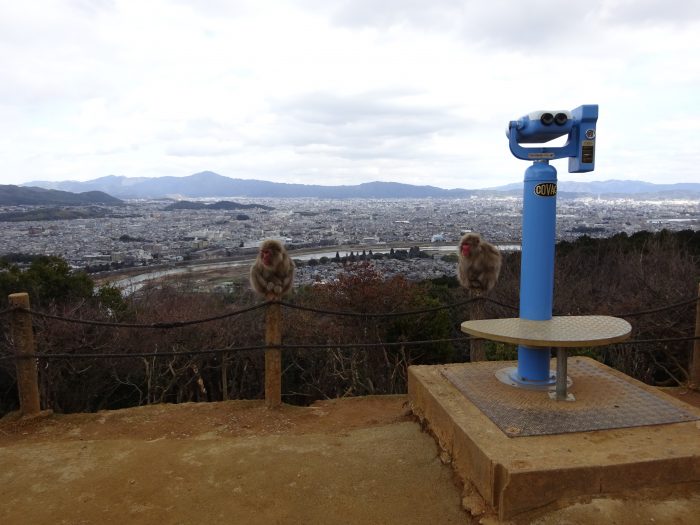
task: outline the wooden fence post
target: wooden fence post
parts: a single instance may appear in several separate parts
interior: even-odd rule
[[[689,379],[689,388],[696,390],[700,390],[700,339],[695,339],[693,347],[693,351],[690,362]],[[698,300],[695,304],[696,309],[695,336],[700,338],[700,283],[698,286]]]
[[[36,359],[24,356],[33,356],[35,352],[32,324],[32,316],[28,311],[13,311],[11,330],[16,356],[17,384],[19,396],[21,416],[40,414],[40,400],[38,384],[38,376]],[[10,306],[30,310],[29,293],[15,293],[8,296]]]
[[[485,343],[483,339],[472,339],[470,342],[470,362],[485,361],[486,359]],[[483,302],[480,298],[480,294],[473,293],[470,294],[472,299],[476,299],[470,304],[469,312],[470,310],[470,320],[478,320],[483,319]]]
[[[265,350],[265,403],[267,408],[277,408],[281,406],[281,348],[269,348]],[[281,309],[278,301],[267,305],[266,317],[265,343],[269,346],[276,346],[281,344],[282,335],[281,326]]]

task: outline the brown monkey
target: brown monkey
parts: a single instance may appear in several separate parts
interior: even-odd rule
[[[250,282],[254,291],[268,299],[278,299],[290,291],[295,268],[284,247],[279,241],[267,239],[262,243],[256,260],[250,270]]]
[[[458,279],[462,286],[471,290],[485,293],[491,290],[496,283],[500,272],[502,259],[499,251],[491,244],[481,239],[480,235],[476,233],[468,233],[461,238],[459,248]]]

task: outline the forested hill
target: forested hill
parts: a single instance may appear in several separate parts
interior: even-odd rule
[[[211,204],[207,204],[200,202],[193,202],[184,200],[169,205],[164,208],[165,211],[188,210],[199,210],[203,209],[212,210],[228,210],[251,209],[256,209],[273,210],[274,208],[269,206],[258,204],[244,204],[232,201],[219,201]]]
[[[90,191],[79,193],[75,193],[59,190],[53,190],[36,187],[28,187],[12,185],[0,185],[0,205],[10,206],[25,205],[93,205],[97,204],[108,205],[120,205],[124,202],[101,191]]]

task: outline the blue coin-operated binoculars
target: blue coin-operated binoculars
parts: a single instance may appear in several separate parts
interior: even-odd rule
[[[554,159],[569,158],[568,171],[573,173],[588,172],[594,170],[596,128],[598,105],[583,105],[573,110],[536,111],[509,123],[507,133],[510,149],[516,158],[534,161],[525,171],[522,232],[522,253],[520,299],[520,319],[538,321],[552,319],[556,217],[557,171],[548,162]],[[518,349],[518,367],[510,376],[511,380],[523,387],[544,388],[554,384],[556,378],[549,370],[550,355],[549,348],[536,348],[520,345]],[[566,143],[559,147],[524,147],[520,144],[540,144],[564,136],[568,136]]]
[[[514,156],[522,160],[543,161],[568,157],[569,161],[568,171],[572,173],[590,172],[594,170],[594,162],[596,127],[598,115],[598,105],[583,105],[571,111],[536,111],[509,123],[507,133],[510,149]],[[560,147],[537,147],[525,148],[519,144],[528,144],[545,143],[568,134],[568,139],[565,145]]]

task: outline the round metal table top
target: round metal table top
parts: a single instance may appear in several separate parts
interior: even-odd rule
[[[599,346],[622,341],[628,338],[631,333],[631,326],[626,320],[614,317],[592,315],[594,316],[555,316],[551,320],[537,321],[515,318],[476,320],[466,321],[461,324],[462,331],[471,335],[491,340],[535,347],[574,347]]]

